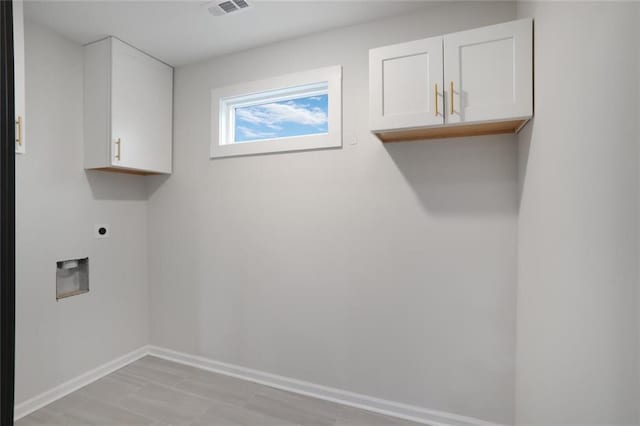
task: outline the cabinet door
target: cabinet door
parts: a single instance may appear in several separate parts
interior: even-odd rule
[[[16,128],[15,133],[16,137],[15,146],[15,152],[22,154],[26,152],[25,125],[25,61],[24,46],[24,31],[23,0],[17,1],[13,0],[13,21],[14,43],[14,71],[15,111],[15,116]]]
[[[444,124],[442,91],[443,77],[442,37],[435,37],[370,50],[370,71],[370,129],[374,131],[440,125]]]
[[[464,123],[484,121],[496,121],[531,117],[533,112],[532,89],[532,19],[523,19],[502,24],[451,34],[444,36],[444,70],[446,98],[446,123]]]
[[[112,165],[122,167],[154,172],[171,173],[172,117],[172,68],[140,51],[116,39],[112,39],[111,90],[111,153]]]

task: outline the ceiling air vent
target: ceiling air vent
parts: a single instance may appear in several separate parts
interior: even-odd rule
[[[250,4],[247,0],[226,0],[222,1],[217,1],[213,3],[209,3],[207,6],[209,11],[212,15],[217,16],[223,15],[249,8]]]

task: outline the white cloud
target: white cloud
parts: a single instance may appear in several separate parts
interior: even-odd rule
[[[271,132],[264,132],[256,131],[246,127],[242,126],[238,126],[237,129],[241,132],[244,137],[251,139],[261,139],[273,137],[275,136],[275,133]]]
[[[320,108],[310,108],[306,105],[300,104],[291,101],[284,103],[273,103],[248,107],[240,108],[236,110],[236,115],[237,119],[256,125],[265,125],[276,130],[282,128],[277,124],[284,123],[294,123],[298,124],[319,126],[327,123],[327,113]]]

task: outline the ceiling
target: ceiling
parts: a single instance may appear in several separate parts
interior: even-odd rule
[[[407,13],[426,7],[426,2],[418,1],[280,1],[252,0],[250,9],[221,16],[212,16],[207,9],[208,2],[187,0],[177,1],[97,1],[93,0],[73,1],[35,1],[29,0],[25,2],[25,16],[79,43],[85,44],[109,35],[113,35],[174,66],[195,62],[211,57],[325,30]]]

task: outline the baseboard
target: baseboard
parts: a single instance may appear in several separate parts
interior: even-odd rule
[[[276,388],[375,412],[386,415],[409,420],[434,426],[499,426],[498,424],[474,418],[433,410],[368,396],[277,375],[244,367],[212,360],[204,357],[192,355],[155,346],[148,346],[148,354],[171,361],[214,372],[258,383]]]
[[[355,393],[235,365],[155,346],[144,346],[57,386],[15,406],[14,413],[15,421],[42,407],[47,405],[147,355],[151,355],[171,361],[284,390],[378,413],[434,426],[502,426],[498,424],[474,418],[410,405]]]
[[[145,356],[149,353],[149,349],[146,345],[140,348],[76,377],[15,406],[14,411],[14,419],[17,420],[44,406],[49,404],[117,370]]]

